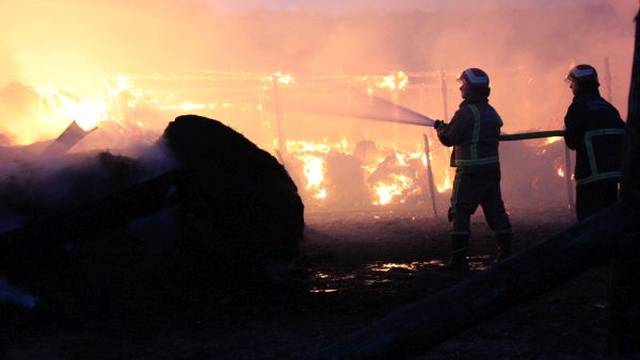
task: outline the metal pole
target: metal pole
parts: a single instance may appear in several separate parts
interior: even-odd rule
[[[426,158],[426,163],[428,179],[430,195],[431,199],[433,213],[435,218],[439,217],[437,209],[435,193],[435,187],[433,175],[431,162],[430,155],[430,148],[428,136],[425,132],[423,135],[424,142],[424,146]]]
[[[286,154],[286,148],[285,144],[286,140],[283,133],[281,107],[279,93],[278,81],[278,77],[274,75],[272,81],[273,92],[275,112],[277,132],[278,146],[277,152],[278,156],[284,166],[284,157]]]
[[[397,89],[391,89],[390,92],[391,103],[394,105],[393,110],[394,110],[393,115],[396,119],[400,118],[399,107],[398,109],[399,103],[399,90]],[[398,143],[399,133],[399,129],[398,124],[394,122],[392,126],[392,134],[394,143]]]
[[[605,65],[605,72],[604,76],[606,92],[606,96],[608,101],[611,102],[613,101],[612,92],[612,79],[610,67],[609,58],[605,57],[604,61]]]
[[[572,181],[572,173],[571,154],[569,148],[565,146],[565,179],[568,201],[568,205],[569,209],[575,208],[574,197],[574,191]]]
[[[429,139],[427,133],[423,133],[424,149],[426,160],[427,177],[429,192],[430,195],[433,214],[435,218],[438,218],[439,216],[437,208],[435,186],[433,174],[432,164],[430,156],[430,146]],[[423,102],[424,100],[424,84],[420,91],[420,109],[422,110],[424,106]],[[446,99],[445,101],[445,110],[446,108]]]
[[[443,70],[440,70],[441,93],[442,94],[443,106],[443,116],[444,116],[443,120],[448,121],[448,99],[447,94],[448,90],[445,75]]]

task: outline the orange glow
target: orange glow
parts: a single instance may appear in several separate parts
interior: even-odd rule
[[[452,182],[450,172],[448,169],[445,172],[445,176],[443,180],[442,180],[440,184],[436,185],[437,190],[439,193],[443,193],[451,190],[452,188]]]
[[[545,140],[545,145],[553,144],[554,143],[559,141],[563,139],[562,137],[550,137]]]
[[[387,205],[392,203],[395,197],[403,195],[407,189],[409,189],[413,184],[413,180],[407,176],[395,174],[390,174],[391,182],[389,183],[379,182],[373,187],[377,196],[376,202],[375,200],[373,205]]]
[[[167,123],[179,115],[191,113],[214,118],[236,130],[263,149],[270,150],[275,138],[290,139],[276,148],[308,207],[348,206],[350,202],[359,207],[410,204],[418,207],[430,202],[429,195],[415,197],[430,186],[425,166],[430,165],[437,193],[451,192],[455,173],[449,166],[450,150],[441,145],[433,129],[364,120],[360,112],[388,117],[405,116],[378,103],[379,98],[433,117],[449,121],[461,97],[453,77],[467,66],[479,66],[489,73],[493,86],[490,100],[502,117],[506,134],[533,129],[561,129],[563,113],[571,102],[571,90],[562,82],[572,59],[591,59],[600,71],[604,55],[610,57],[615,88],[628,89],[633,39],[629,25],[637,9],[637,3],[622,0],[573,2],[569,9],[553,6],[501,7],[499,11],[487,9],[490,27],[483,17],[466,16],[481,6],[471,2],[462,9],[442,2],[434,8],[448,11],[404,11],[401,2],[386,2],[382,10],[328,14],[300,2],[300,11],[290,11],[265,1],[265,12],[244,8],[228,12],[221,0],[142,0],[136,1],[36,0],[4,1],[0,7],[0,145],[24,144],[55,138],[74,119],[83,129],[101,128],[78,145],[77,152],[102,147],[116,151],[133,141],[158,139]],[[563,168],[562,136],[526,142],[538,155],[536,164],[518,164],[518,170],[541,185],[572,176]],[[312,109],[316,98],[332,99],[338,96],[344,116],[290,110]],[[474,65],[477,46],[487,38],[496,39],[489,55]],[[585,23],[584,36],[600,46],[581,46],[572,30]],[[622,114],[628,112],[622,91],[612,98]],[[422,132],[428,135],[431,146],[429,158],[424,154]],[[553,102],[545,106],[535,106],[540,91]],[[24,85],[25,91],[3,92],[12,82]],[[551,44],[563,43],[552,57],[547,56]],[[438,31],[431,31],[432,19],[441,20]],[[519,189],[506,182],[505,191]],[[602,2],[607,11],[592,6]],[[528,31],[534,26],[548,31]],[[378,109],[389,110],[387,114],[376,113]]]
[[[28,144],[37,141],[55,137],[74,120],[83,130],[90,130],[97,126],[100,121],[121,121],[120,111],[122,107],[118,99],[122,94],[131,90],[127,77],[120,75],[111,80],[104,80],[99,90],[88,95],[83,95],[69,87],[59,87],[51,84],[35,85],[31,87],[23,86],[22,89],[31,89],[39,101],[14,105],[18,107],[26,107],[30,110],[27,118],[19,119],[19,126],[14,126],[13,136],[15,144]],[[131,106],[135,106],[135,101],[130,98]]]
[[[299,140],[286,140],[286,151],[297,158],[302,161],[302,171],[304,175],[306,183],[303,185],[305,190],[316,200],[325,200],[328,196],[328,192],[325,184],[326,166],[325,156],[331,151],[339,150],[347,146],[346,140],[336,144],[329,144],[326,139],[322,143]]]
[[[406,88],[409,83],[409,78],[403,71],[399,71],[394,74],[382,77],[383,78],[375,83],[378,88],[392,90],[392,91],[397,90],[402,90],[406,89]]]
[[[410,160],[419,159],[426,167],[426,155],[422,152],[418,151],[407,153],[403,153],[396,150],[395,155],[398,164],[404,167],[410,167],[409,162]]]
[[[269,82],[274,80],[272,79],[276,79],[277,83],[283,85],[291,85],[295,84],[295,79],[292,74],[287,74],[277,71],[279,72],[275,72],[272,76],[268,77]]]
[[[286,146],[287,152],[292,153],[301,153],[316,152],[326,154],[330,152],[332,147],[327,142],[319,143],[300,140],[286,140]]]
[[[415,146],[417,150],[407,151],[395,148],[391,150],[385,150],[381,145],[380,152],[389,155],[385,157],[377,156],[362,162],[360,166],[366,178],[373,176],[384,178],[365,185],[370,195],[371,205],[380,206],[405,203],[410,197],[414,197],[421,192],[424,185],[419,177],[424,175],[427,158],[419,146]],[[303,162],[300,171],[303,176],[304,183],[299,185],[317,205],[331,198],[327,182],[326,158],[332,154],[340,154],[349,155],[353,150],[345,137],[338,142],[332,143],[325,139],[321,142],[317,142],[302,140],[286,140],[286,152]],[[442,184],[439,191],[443,192],[450,188],[451,183],[449,170],[445,170],[442,180],[436,176],[436,181],[440,180]],[[272,146],[278,145],[274,140]],[[442,158],[449,158],[447,154]],[[448,162],[442,162],[448,166]]]
[[[303,162],[303,172],[307,180],[306,189],[312,193],[314,198],[319,199],[325,199],[327,196],[327,191],[323,184],[325,176],[325,160],[317,156],[305,154],[300,157]]]
[[[103,98],[83,99],[74,98],[66,92],[51,86],[42,87],[36,85],[36,90],[41,97],[42,101],[46,103],[51,111],[50,115],[55,119],[60,119],[62,122],[75,120],[83,129],[88,130],[94,127],[100,121],[106,120],[108,116],[107,106]],[[35,132],[43,129],[34,129]]]

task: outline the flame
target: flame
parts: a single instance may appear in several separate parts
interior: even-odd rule
[[[409,79],[407,75],[402,71],[398,71],[398,72],[387,76],[383,76],[382,79],[374,84],[379,88],[391,90],[405,90],[409,83]]]
[[[426,156],[423,152],[417,151],[406,153],[399,152],[398,150],[395,150],[395,156],[398,164],[403,167],[408,167],[410,166],[409,161],[412,160],[418,159],[426,165]]]
[[[321,142],[313,142],[301,140],[287,140],[285,145],[287,153],[291,154],[299,159],[303,162],[303,172],[305,177],[306,183],[304,187],[311,195],[315,200],[325,200],[328,196],[328,192],[324,184],[326,171],[325,164],[325,156],[332,151],[342,153],[346,153],[349,145],[347,138],[342,138],[338,143],[329,143],[326,138]]]
[[[305,154],[298,157],[303,161],[303,172],[307,181],[305,188],[312,193],[312,196],[317,199],[325,199],[327,196],[327,191],[323,184],[325,177],[325,163],[324,159],[318,156],[307,154]]]
[[[310,193],[312,197],[318,200],[323,200],[327,198],[328,194],[327,190],[324,185],[326,169],[324,155],[328,154],[333,147],[326,142],[321,143],[317,143],[299,140],[287,140],[285,145],[287,152],[293,155],[302,161],[303,165],[303,172],[306,182],[304,188]]]
[[[445,176],[441,183],[437,185],[436,186],[437,190],[439,193],[443,193],[452,189],[452,184],[450,172],[451,171],[447,170],[445,172]]]
[[[286,146],[287,152],[292,153],[306,153],[313,152],[318,153],[327,154],[331,151],[332,147],[331,145],[327,143],[326,138],[325,141],[321,143],[317,143],[300,140],[286,140]]]
[[[395,170],[387,175],[384,180],[378,181],[368,186],[373,205],[382,206],[394,203],[404,203],[408,197],[420,191],[417,180],[421,166],[425,166],[428,161],[426,155],[419,145],[413,150],[402,151],[396,148],[390,151],[394,165],[388,163],[389,157],[379,157],[368,162],[360,164],[365,174],[372,175],[379,169],[381,165],[395,167]],[[349,154],[349,142],[343,137],[339,142],[331,143],[326,139],[321,142],[315,142],[300,140],[286,140],[286,151],[302,161],[302,172],[305,183],[301,185],[313,199],[322,201],[327,199],[330,195],[326,183],[326,156],[331,153],[338,153]],[[451,183],[450,176],[448,171],[444,174],[449,178],[444,180],[444,188],[440,190],[444,192]],[[386,152],[382,147],[381,152]],[[389,170],[383,169],[384,173]]]
[[[71,92],[59,89],[52,85],[46,86],[36,86],[35,88],[42,102],[46,105],[50,112],[50,116],[62,123],[66,123],[75,120],[83,129],[88,130],[94,127],[100,121],[108,119],[107,105],[104,98],[99,97],[91,99],[81,99],[71,94]]]
[[[136,75],[132,78],[123,75],[103,79],[102,88],[80,95],[65,88],[46,85],[36,88],[48,111],[56,116],[42,116],[55,124],[47,135],[54,134],[75,119],[81,127],[87,130],[93,128],[99,121],[116,121],[125,125],[123,133],[131,131],[150,132],[154,131],[153,123],[147,121],[148,117],[129,118],[139,113],[133,111],[138,104],[148,109],[172,112],[187,112],[210,111],[228,108],[239,109],[243,106],[239,101],[213,97],[209,98],[202,97],[188,98],[186,93],[165,88],[142,88],[146,81],[157,83],[183,79],[179,77],[154,75],[150,76]],[[434,154],[432,159],[428,159],[420,145],[402,149],[376,144],[375,151],[360,161],[365,176],[376,174],[364,183],[371,204],[380,206],[396,203],[402,203],[421,190],[420,184],[421,168],[432,160],[439,164],[442,159],[439,153]],[[336,142],[325,139],[321,141],[287,140],[285,145],[286,153],[299,159],[297,171],[301,182],[298,187],[305,190],[308,199],[321,203],[332,196],[333,191],[327,179],[327,155],[332,154],[351,154],[353,147],[345,137]],[[410,79],[402,70],[387,76],[372,76],[367,78],[367,92],[370,96],[379,88],[393,90],[395,94],[406,89]],[[283,85],[296,84],[295,76],[279,72],[261,75],[255,78],[271,90],[273,83],[265,84],[267,79]],[[451,188],[451,175],[447,171],[436,175],[439,193]],[[253,105],[251,111],[264,111],[263,103]],[[132,79],[136,80],[137,88],[132,84]]]
[[[273,81],[274,79],[276,80],[278,84],[285,85],[291,85],[295,84],[295,78],[290,74],[283,73],[279,71],[277,72],[276,72],[266,79],[269,81]]]
[[[562,137],[550,137],[545,139],[545,145],[549,145],[559,141],[563,139]]]
[[[387,205],[392,202],[394,197],[402,195],[406,192],[405,191],[413,186],[413,180],[405,175],[393,174],[390,175],[391,183],[378,182],[373,187],[377,196],[377,201],[374,202],[374,205]]]
[[[45,126],[31,129],[34,134],[20,134],[25,138],[33,140],[39,136],[34,133],[44,133],[49,134],[58,131],[70,122],[75,120],[78,125],[85,130],[93,129],[100,121],[115,120],[121,120],[114,113],[119,104],[117,99],[120,94],[131,89],[131,84],[129,78],[123,75],[118,75],[111,79],[103,79],[102,87],[95,95],[83,96],[76,95],[73,90],[59,87],[50,84],[40,85],[35,85],[34,88],[44,106],[44,115],[48,120]],[[128,106],[135,106],[134,102],[126,104]]]

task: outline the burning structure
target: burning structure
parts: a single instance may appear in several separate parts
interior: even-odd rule
[[[417,209],[430,199],[426,177],[426,164],[430,165],[433,171],[438,204],[444,208],[452,185],[452,174],[449,168],[449,151],[434,144],[429,154],[425,152],[418,128],[404,125],[386,125],[342,115],[289,111],[293,107],[307,106],[327,92],[338,93],[340,98],[356,107],[361,105],[350,100],[363,88],[369,98],[382,97],[399,104],[417,104],[416,109],[425,108],[426,94],[441,89],[441,72],[409,74],[398,72],[391,75],[344,76],[315,78],[282,74],[271,75],[223,74],[194,74],[177,78],[117,77],[105,91],[105,97],[97,108],[108,121],[100,124],[96,133],[78,144],[72,151],[81,152],[104,147],[129,150],[138,144],[151,142],[159,127],[157,118],[192,111],[235,119],[231,124],[279,157],[295,180],[310,211],[369,209],[409,206]],[[508,144],[503,151],[504,167],[510,168],[525,158],[534,165],[514,174],[513,181],[509,171],[505,171],[506,201],[515,206],[525,206],[532,201],[537,205],[557,206],[562,191],[563,164],[562,143],[533,141],[523,146]],[[40,115],[72,114],[75,108],[87,106],[81,102],[69,100],[72,95],[54,91],[40,93],[28,87],[15,85],[5,88],[6,101],[22,93],[31,94],[8,108],[11,114],[23,108]],[[153,89],[157,87],[171,89],[198,84],[203,81],[212,85],[199,90],[218,94],[182,94],[182,100],[174,93],[164,93]],[[188,96],[219,96],[223,101],[187,101]],[[430,102],[437,102],[455,95],[438,93]],[[424,130],[433,144],[435,135],[429,130]],[[80,124],[88,129],[97,122],[85,122]],[[12,141],[20,143],[25,141],[18,138]],[[336,109],[343,112],[349,109]]]
[[[2,124],[3,142],[8,145],[26,144],[57,135],[71,119],[87,130],[103,120],[97,132],[75,147],[73,151],[131,148],[155,140],[170,119],[188,112],[223,120],[263,148],[279,156],[295,180],[309,211],[421,207],[431,197],[424,171],[425,162],[432,166],[437,205],[445,209],[453,175],[448,167],[448,152],[434,143],[427,160],[420,131],[414,127],[368,123],[359,119],[291,112],[286,103],[303,101],[319,93],[337,94],[347,100],[360,92],[447,120],[459,95],[452,77],[471,61],[488,70],[494,80],[492,102],[504,117],[506,132],[561,127],[562,107],[570,98],[561,80],[576,56],[598,65],[608,56],[614,93],[626,86],[626,78],[618,75],[628,67],[626,41],[631,36],[617,19],[629,7],[618,2],[563,5],[574,15],[568,18],[555,9],[524,4],[523,9],[482,8],[496,23],[488,32],[500,40],[490,53],[477,45],[483,43],[483,36],[461,30],[476,25],[476,17],[461,16],[456,4],[377,16],[367,13],[335,16],[292,11],[270,11],[254,13],[226,13],[223,9],[196,1],[187,6],[171,2],[120,6],[67,1],[57,4],[7,4],[5,21],[7,30],[0,41],[10,53],[0,82],[9,83],[0,93],[0,117],[14,120]],[[557,206],[563,189],[560,173],[563,157],[548,159],[558,145],[532,141],[516,151],[527,153],[536,165],[517,172],[504,171],[505,201],[516,206]],[[15,19],[23,16],[55,32],[48,44],[68,52],[54,51],[44,65],[31,45],[39,42],[37,32]],[[566,40],[561,48],[553,46],[587,20],[610,30],[603,32],[585,30],[601,47],[597,51]],[[38,15],[47,12],[67,20],[65,28],[51,23],[51,18]],[[51,76],[61,66],[75,69],[73,74]],[[502,151],[506,170],[513,167],[508,158],[520,156]],[[105,29],[125,29],[134,26],[141,29],[130,34]],[[95,29],[96,16],[111,26]],[[108,47],[96,47],[95,38],[107,39]],[[353,199],[345,199],[343,188],[352,190]],[[535,106],[537,99],[548,99],[547,106]],[[360,143],[369,145],[362,160]],[[88,53],[68,47],[73,42]],[[166,47],[182,56],[165,54]],[[335,56],[349,48],[349,56]],[[138,13],[150,14],[139,21]],[[150,18],[163,22],[161,28]],[[155,66],[139,66],[143,61]],[[123,44],[139,44],[134,48]]]

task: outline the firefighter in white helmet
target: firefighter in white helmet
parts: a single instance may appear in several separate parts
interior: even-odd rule
[[[618,198],[618,185],[622,176],[621,172],[625,125],[616,109],[600,95],[598,78],[596,69],[589,65],[584,64],[573,67],[566,78],[570,84],[574,97],[565,117],[565,142],[569,148],[576,151],[575,177],[576,181],[576,210],[579,222],[616,202]]]
[[[565,142],[568,147],[576,151],[575,177],[576,181],[576,211],[578,220],[581,221],[615,203],[618,199],[618,189],[622,174],[625,125],[616,108],[600,96],[598,76],[595,68],[585,63],[572,68],[566,78],[574,95],[565,117]],[[616,248],[616,239],[611,239],[612,254],[609,296],[608,324],[609,328],[608,350],[610,355],[617,356],[640,353],[640,303],[638,302],[640,270],[638,256]]]
[[[468,272],[468,251],[470,232],[470,218],[478,206],[482,207],[487,222],[495,234],[498,247],[498,259],[502,260],[511,254],[512,231],[510,222],[503,203],[500,186],[501,177],[498,150],[500,129],[503,123],[499,115],[488,102],[490,91],[488,75],[480,69],[470,68],[461,73],[458,79],[461,84],[460,90],[463,100],[449,124],[437,120],[435,126],[439,139],[443,145],[454,147],[451,160],[451,166],[457,168],[454,182],[448,219],[453,223],[450,235],[452,246],[452,254],[448,267],[455,272]]]

